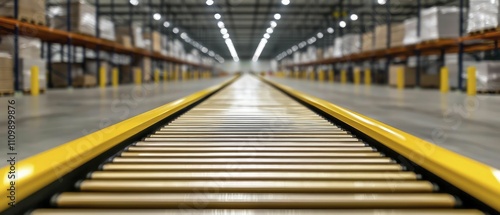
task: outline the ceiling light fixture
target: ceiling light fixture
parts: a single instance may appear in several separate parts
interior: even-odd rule
[[[319,39],[323,38],[324,34],[323,36],[323,33],[319,32],[317,35],[317,36]]]
[[[225,26],[223,22],[221,21],[220,20],[217,24],[219,28],[224,28]]]
[[[354,21],[358,20],[358,15],[356,14],[352,14],[350,17],[350,19]]]
[[[264,38],[269,39],[270,37],[271,36],[267,33],[263,35]]]
[[[174,32],[175,34],[179,33],[179,29],[177,28],[173,28],[172,32],[173,30],[173,34]]]
[[[129,1],[131,5],[136,6],[139,4],[139,0],[131,0]]]
[[[274,21],[271,21],[270,24],[272,28],[275,28],[277,25],[278,24]]]
[[[274,33],[273,32],[273,29],[271,28],[267,28],[266,32],[270,34]]]
[[[166,20],[163,24],[164,27],[168,28],[170,25],[171,24],[167,21]]]
[[[290,0],[283,0],[281,1],[283,5],[287,5],[290,4]]]
[[[219,13],[216,13],[214,16],[215,19],[218,20],[222,17],[221,16]]]
[[[256,50],[252,59],[255,62],[257,62],[262,52],[268,41],[267,39],[263,38],[262,38]]]
[[[378,4],[380,5],[384,5],[386,2],[386,0],[378,0]]]
[[[341,21],[340,20],[339,25],[341,28],[345,28],[346,26],[346,22],[345,21]]]
[[[277,12],[274,16],[274,17],[276,20],[280,20],[281,19],[281,15],[278,13]]]
[[[223,35],[228,33],[228,30],[226,28],[222,28],[220,31],[222,35],[223,33]]]
[[[327,30],[327,32],[331,34],[334,33],[334,29],[331,27],[330,26]]]
[[[231,36],[228,34],[224,34],[223,37],[225,39],[229,38]]]
[[[207,0],[206,3],[209,7],[210,6],[214,4],[214,1],[212,0]]]
[[[157,13],[156,12],[153,16],[154,19],[156,20],[160,20],[161,18],[161,14]]]
[[[227,45],[231,55],[232,56],[234,61],[237,62],[239,61],[239,58],[235,49],[234,44],[233,45],[231,38],[230,40],[229,38],[225,40],[226,45]]]

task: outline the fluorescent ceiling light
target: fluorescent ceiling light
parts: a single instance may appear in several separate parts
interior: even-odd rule
[[[223,33],[223,35],[228,33],[228,30],[226,28],[222,28],[220,31],[222,35]]]
[[[221,21],[220,20],[217,24],[219,28],[224,28],[225,26],[223,22]]]
[[[161,14],[157,13],[156,12],[153,16],[154,19],[156,20],[160,20],[161,18]]]
[[[134,6],[137,6],[139,3],[139,1],[137,0],[130,0],[130,4]]]
[[[218,13],[217,12],[214,16],[215,19],[219,20],[221,17],[222,16]]]
[[[294,51],[294,52],[298,50],[298,47],[296,45],[292,47],[292,51]]]
[[[341,21],[340,20],[339,25],[341,28],[345,28],[346,26],[346,22],[345,21]]]
[[[357,14],[353,14],[350,16],[351,20],[355,21],[358,20],[358,15]]]
[[[256,50],[252,59],[255,62],[257,62],[261,54],[267,43],[267,39],[263,38],[260,42]]]
[[[269,39],[270,37],[271,36],[267,33],[266,32],[263,36],[264,38]]]
[[[290,4],[290,0],[282,0],[282,4],[285,5],[286,5]]]
[[[272,28],[275,28],[277,25],[278,24],[274,21],[271,21],[270,24]]]
[[[164,27],[168,28],[170,25],[171,24],[167,21],[166,20],[163,24]]]
[[[173,30],[173,34],[174,32],[175,34],[179,33],[179,29],[177,28],[173,28],[172,32]]]
[[[327,29],[327,32],[331,34],[334,33],[334,29],[330,27]]]
[[[281,15],[278,13],[277,12],[274,16],[274,17],[276,20],[280,20],[281,19]]]
[[[229,38],[231,36],[228,34],[224,34],[223,37],[225,39]]]
[[[273,33],[273,29],[271,28],[267,28],[266,32],[270,34]]]
[[[213,5],[214,1],[212,0],[207,0],[206,3],[206,4],[210,6]]]
[[[386,0],[378,0],[378,4],[383,5],[386,3]]]
[[[232,56],[234,61],[237,62],[239,61],[239,59],[233,43],[232,44],[232,40],[228,38],[228,39],[225,40],[226,45],[227,45],[231,55]]]
[[[319,39],[323,38],[324,34],[323,36],[323,33],[319,32],[317,35],[317,36]]]

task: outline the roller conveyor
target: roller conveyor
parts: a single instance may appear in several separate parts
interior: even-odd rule
[[[48,206],[30,211],[30,215],[49,215],[139,214],[146,215],[173,214],[199,214],[208,215],[231,214],[294,214],[343,214],[352,215],[412,214],[461,215],[484,214],[481,210],[469,207],[461,196],[442,188],[440,184],[424,177],[363,139],[337,125],[280,91],[253,77],[245,76],[218,92],[170,122],[125,148],[88,173],[81,173],[85,178],[74,182],[74,189],[52,195]]]

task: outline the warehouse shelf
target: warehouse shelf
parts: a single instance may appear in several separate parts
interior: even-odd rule
[[[54,29],[44,26],[36,25],[19,21],[15,19],[0,17],[0,27],[6,30],[16,31],[16,26],[18,27],[20,36],[26,36],[38,38],[46,42],[64,44],[68,44],[69,39],[71,45],[84,47],[92,49],[98,49],[105,51],[109,51],[121,54],[130,54],[140,56],[148,57],[173,63],[187,65],[207,69],[212,68],[210,66],[194,63],[168,56],[138,48],[128,48],[116,42],[85,35]]]
[[[470,44],[464,44],[464,52],[467,53],[481,51],[486,51],[495,50],[499,46],[490,42],[486,42],[481,40],[493,40],[495,41],[500,40],[500,32],[487,32],[487,33],[470,36],[460,37],[462,38],[436,40],[423,42],[415,45],[410,45],[399,47],[393,47],[388,49],[364,52],[336,58],[330,58],[311,62],[287,65],[285,67],[289,68],[296,67],[322,65],[353,61],[361,61],[379,59],[390,57],[403,57],[403,58],[416,55],[415,54],[418,50],[422,56],[437,55],[443,52],[448,53],[458,53],[460,43],[475,42]]]

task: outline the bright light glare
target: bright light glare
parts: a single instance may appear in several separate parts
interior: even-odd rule
[[[137,6],[139,4],[139,0],[130,0],[130,4],[134,5],[132,6]]]
[[[285,5],[286,5],[290,4],[290,0],[282,0],[282,4]]]
[[[346,26],[346,22],[345,21],[341,21],[340,20],[339,25],[341,28],[345,28]]]
[[[270,37],[271,36],[267,33],[263,35],[264,38],[269,39]]]
[[[220,20],[217,24],[219,28],[224,28],[225,26],[223,22],[221,21]]]
[[[327,29],[327,32],[331,34],[334,33],[334,29],[330,27]]]
[[[226,45],[227,45],[232,57],[235,62],[238,62],[239,60],[237,53],[231,39],[226,39],[225,41]]]
[[[271,28],[267,28],[266,32],[270,34],[273,33],[273,29]]]
[[[263,50],[267,43],[267,39],[263,38],[260,42],[256,50],[252,59],[255,62],[257,62]]]
[[[350,16],[351,20],[355,21],[358,20],[358,15],[357,14],[353,14]]]
[[[214,1],[212,0],[207,0],[206,3],[206,4],[210,6],[213,5]]]
[[[217,12],[214,16],[215,19],[219,20],[221,17],[222,16],[218,13]]]
[[[220,31],[222,35],[223,33],[223,35],[228,33],[228,30],[226,28],[222,28]]]
[[[161,18],[161,14],[157,13],[156,12],[153,16],[154,19],[156,20],[160,20]]]
[[[274,17],[276,20],[280,20],[281,19],[281,15],[278,13],[277,12],[274,16]]]
[[[163,24],[164,27],[168,28],[170,25],[171,24],[167,21],[166,20]]]
[[[378,0],[378,4],[383,5],[386,3],[386,0]]]
[[[274,21],[271,21],[270,24],[272,28],[275,28],[277,25],[278,24]]]

